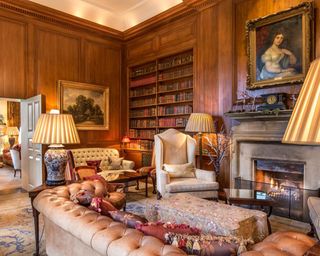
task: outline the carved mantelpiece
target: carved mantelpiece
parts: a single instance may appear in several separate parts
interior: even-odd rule
[[[289,117],[281,119],[267,119],[257,120],[257,118],[247,118],[240,119],[234,118],[241,123],[232,128],[232,145],[231,152],[230,183],[233,187],[235,177],[241,177],[248,180],[255,180],[254,166],[253,165],[254,159],[265,159],[301,162],[305,164],[304,175],[304,188],[309,189],[318,189],[320,186],[320,174],[319,170],[320,164],[320,147],[314,146],[305,146],[280,143],[286,129]]]

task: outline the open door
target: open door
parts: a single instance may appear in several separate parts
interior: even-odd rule
[[[42,95],[38,95],[21,101],[21,159],[22,163],[21,167],[22,175],[22,187],[28,191],[38,186],[42,185],[45,178],[42,161],[43,157],[43,148],[41,144],[33,144],[32,139],[38,119],[41,113],[45,113],[45,97]]]

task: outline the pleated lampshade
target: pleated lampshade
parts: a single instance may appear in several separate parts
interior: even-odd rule
[[[56,114],[48,113],[46,114],[42,114],[38,120],[35,131],[33,137],[33,143],[37,144],[76,144],[80,143],[80,140],[78,134],[72,115],[68,114]]]
[[[211,115],[204,113],[192,113],[189,118],[186,126],[185,131],[190,132],[192,132],[211,133],[215,131],[214,125],[213,123],[213,119]]]
[[[319,58],[312,62],[309,70],[298,98],[292,114],[287,127],[285,134],[282,140],[283,143],[301,144],[314,145],[320,144],[320,58]]]

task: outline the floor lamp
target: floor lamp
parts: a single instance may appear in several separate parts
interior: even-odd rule
[[[76,144],[80,143],[80,141],[74,121],[72,115],[66,114],[49,113],[47,114],[41,114],[41,115],[37,123],[32,142],[36,144],[49,144],[49,148],[46,152],[44,156],[44,161],[47,171],[46,185],[60,185],[65,184],[65,170],[67,162],[67,153],[62,144]]]
[[[284,136],[282,140],[283,143],[299,144],[314,145],[320,145],[320,58],[319,58],[312,62],[306,77],[290,119]]]
[[[204,113],[192,113],[189,118],[185,129],[186,132],[193,132],[198,134],[199,140],[199,149],[200,165],[200,169],[202,169],[202,133],[211,133],[215,131],[213,121],[213,119],[211,115]]]

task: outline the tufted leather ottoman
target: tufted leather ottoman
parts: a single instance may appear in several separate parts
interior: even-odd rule
[[[249,251],[241,254],[241,256],[297,256],[301,256],[305,254],[316,242],[316,241],[304,234],[296,232],[291,232],[277,232],[270,235],[261,242],[256,244],[252,247],[252,251]]]

